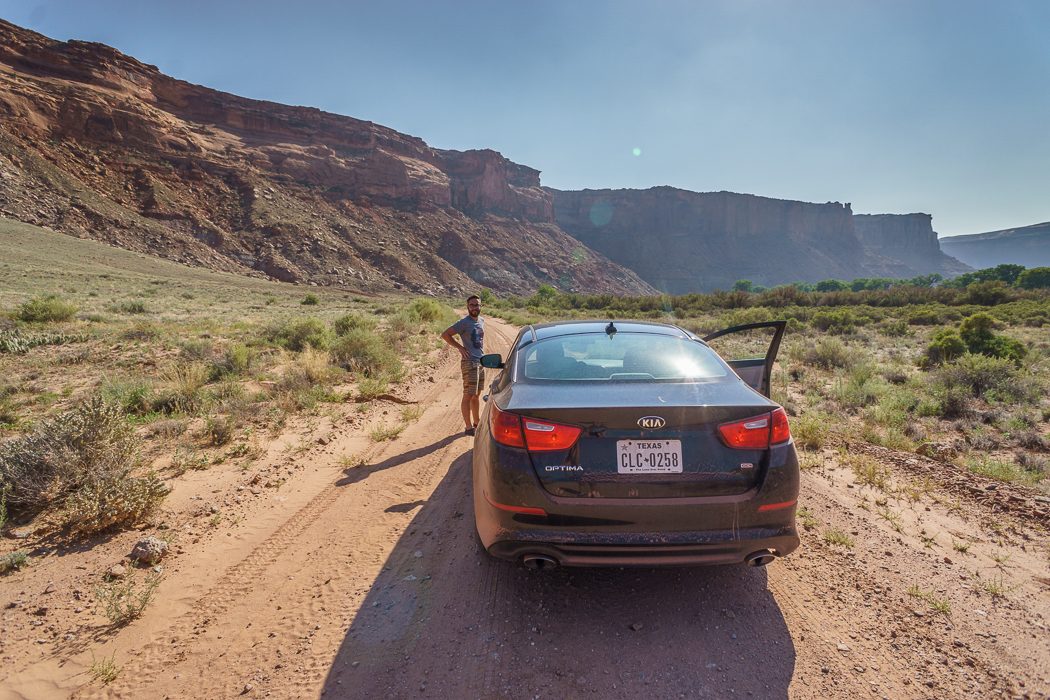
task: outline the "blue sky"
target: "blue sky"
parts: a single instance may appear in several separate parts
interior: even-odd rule
[[[331,2],[90,0],[0,0],[0,17],[55,38],[102,41],[177,78],[250,97],[311,106],[384,124],[446,149],[494,148],[513,160],[541,170],[543,184],[564,189],[669,185],[700,191],[731,190],[787,199],[851,202],[855,213],[930,212],[941,235],[978,232],[1050,221],[1050,0],[891,0],[557,1],[540,0]]]

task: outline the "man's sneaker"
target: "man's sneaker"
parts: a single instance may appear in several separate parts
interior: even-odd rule
[[[476,429],[477,428],[473,426],[465,429],[464,432],[465,435],[471,436],[475,435]]]

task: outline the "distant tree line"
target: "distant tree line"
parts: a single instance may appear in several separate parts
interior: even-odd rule
[[[937,273],[906,279],[876,278],[860,278],[849,281],[830,279],[812,283],[799,282],[767,288],[756,285],[748,280],[738,280],[731,290],[718,290],[708,293],[627,297],[608,294],[586,294],[562,292],[550,285],[541,285],[533,296],[498,299],[487,289],[481,294],[484,302],[498,307],[558,310],[610,311],[641,314],[659,312],[686,315],[721,309],[741,309],[757,307],[817,307],[863,305],[874,307],[894,307],[929,304],[989,306],[1028,299],[1044,304],[1049,301],[1046,290],[1050,290],[1050,267],[1026,268],[1020,265],[1005,264],[946,279]]]

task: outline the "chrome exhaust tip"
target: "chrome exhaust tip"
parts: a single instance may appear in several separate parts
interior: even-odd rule
[[[776,557],[770,550],[760,550],[750,554],[745,558],[745,562],[748,566],[757,567],[762,567],[771,563]]]
[[[528,554],[523,556],[522,562],[525,567],[532,570],[548,570],[558,567],[558,562],[554,558],[541,554]]]

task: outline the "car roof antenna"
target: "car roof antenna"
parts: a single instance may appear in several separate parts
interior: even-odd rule
[[[610,339],[616,332],[617,334],[617,329],[612,320],[605,329],[605,332],[609,335]]]

